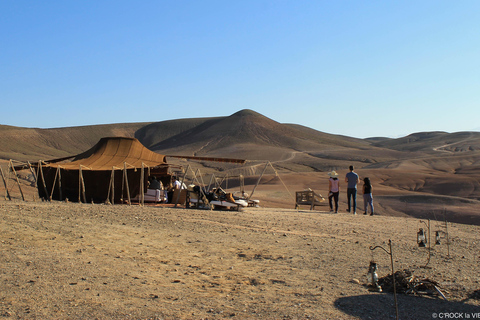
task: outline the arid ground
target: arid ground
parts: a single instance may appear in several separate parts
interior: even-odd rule
[[[431,319],[445,312],[471,314],[480,312],[480,255],[478,249],[480,226],[449,223],[449,249],[443,232],[441,245],[434,245],[427,268],[428,250],[417,246],[416,231],[424,225],[417,219],[402,217],[352,215],[344,212],[333,214],[322,210],[250,208],[241,211],[214,211],[153,206],[84,204],[59,202],[9,201],[0,200],[0,318],[5,319],[395,319],[394,294],[369,292],[365,284],[368,265],[373,258],[379,265],[379,277],[390,274],[390,256],[381,249],[371,251],[368,247],[380,245],[388,250],[388,240],[392,239],[395,270],[410,269],[418,278],[428,278],[437,282],[448,301],[443,300],[439,295],[398,295],[399,319]],[[446,231],[440,223],[432,222],[431,229]]]

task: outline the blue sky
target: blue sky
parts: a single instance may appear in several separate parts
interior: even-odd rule
[[[397,137],[420,131],[461,131],[480,130],[480,1],[261,1],[122,1],[7,1],[0,1],[0,124],[44,128],[130,122],[145,122],[196,117],[228,116],[242,109],[252,109],[278,122],[300,124],[320,131],[363,138],[375,136]]]

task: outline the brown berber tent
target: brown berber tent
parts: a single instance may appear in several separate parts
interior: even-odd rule
[[[156,172],[165,171],[167,174],[166,156],[151,151],[144,146],[136,138],[116,137],[102,138],[92,149],[74,157],[73,161],[66,163],[57,163],[39,164],[37,185],[40,198],[47,200],[64,200],[101,203],[106,202],[117,203],[134,197],[144,191],[147,185],[148,171],[154,167]]]

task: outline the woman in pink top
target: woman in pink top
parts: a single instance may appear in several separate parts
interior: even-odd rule
[[[338,209],[339,189],[339,184],[338,175],[336,171],[332,171],[328,173],[329,179],[329,193],[328,198],[329,200],[330,212],[333,212],[333,208],[332,199],[334,200],[335,204],[335,213],[338,213]]]

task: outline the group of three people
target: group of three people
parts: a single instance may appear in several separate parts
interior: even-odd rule
[[[354,172],[354,167],[350,165],[349,170],[345,177],[345,181],[347,184],[347,199],[348,207],[347,212],[351,212],[353,209],[353,214],[356,215],[356,205],[357,185],[359,182],[359,178],[358,174]],[[329,195],[328,195],[330,210],[332,213],[333,209],[333,201],[335,205],[335,213],[338,213],[338,206],[340,187],[338,176],[339,176],[337,172],[333,171],[328,173],[329,177]],[[363,192],[365,216],[368,212],[368,207],[370,207],[370,215],[374,214],[373,200],[372,193],[372,186],[369,178],[365,177],[364,179]]]

